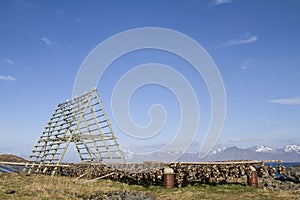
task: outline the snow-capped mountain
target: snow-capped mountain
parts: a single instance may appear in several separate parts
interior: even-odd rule
[[[150,154],[136,154],[132,152],[123,151],[125,155],[126,161],[131,162],[154,161],[161,161],[168,160],[177,159],[177,161],[188,161],[192,162],[205,161],[212,161],[235,160],[282,160],[288,162],[300,162],[300,145],[294,145],[288,145],[282,148],[274,149],[268,146],[264,145],[247,148],[240,148],[235,146],[233,147],[221,148],[212,150],[205,158],[200,159],[198,153],[186,153],[182,154],[181,152],[175,151],[158,152]],[[176,158],[181,157],[178,159]]]
[[[272,148],[264,145],[260,145],[262,146],[256,146],[255,149],[256,152],[269,153],[273,153],[274,151]]]
[[[294,145],[289,145],[285,146],[283,150],[285,152],[289,152],[287,153],[291,152],[295,152],[299,154],[300,154],[300,146]]]
[[[243,149],[242,148],[234,147],[226,148],[225,150],[221,151],[212,151],[208,156],[203,159],[205,160],[211,161],[216,160],[274,160],[293,161],[300,162],[300,145],[288,145],[282,148],[276,149],[274,149],[268,146],[262,145],[261,146],[257,146]]]
[[[209,155],[212,155],[217,154],[224,151],[226,148],[227,147],[222,147],[224,148],[215,149],[210,152]]]

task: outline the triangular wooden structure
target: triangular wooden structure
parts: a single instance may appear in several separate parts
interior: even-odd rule
[[[68,100],[64,103],[59,104],[42,134],[34,148],[30,157],[30,161],[24,169],[29,173],[45,173],[50,166],[53,165],[52,174],[55,174],[58,166],[62,164],[63,158],[68,148],[70,143],[74,143],[82,162],[107,162],[111,163],[118,162],[124,162],[124,158],[120,149],[108,118],[96,89],[93,89],[92,91],[85,94],[70,101]]]

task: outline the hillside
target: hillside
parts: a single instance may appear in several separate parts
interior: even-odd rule
[[[0,154],[0,162],[27,162],[27,160],[23,158],[10,154]]]

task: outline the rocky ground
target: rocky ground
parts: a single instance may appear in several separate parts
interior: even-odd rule
[[[143,194],[135,192],[130,192],[114,191],[116,192],[108,193],[99,192],[89,198],[91,200],[155,200],[155,196],[153,195]]]
[[[278,180],[271,177],[264,177],[260,179],[261,184],[259,184],[259,188],[273,189],[278,190],[300,190],[300,185],[299,183],[295,183],[287,180]]]
[[[259,181],[260,182],[259,187],[262,188],[280,190],[300,190],[300,167],[299,165],[297,166],[293,166],[289,168],[286,169],[284,175],[280,176],[280,178],[278,178],[274,179],[273,177],[269,176],[265,176],[260,178]]]
[[[293,166],[289,168],[286,169],[285,174],[290,180],[296,183],[300,183],[300,165],[296,165],[294,166]]]
[[[117,191],[105,192],[102,190],[100,190],[91,195],[91,194],[68,193],[67,193],[63,190],[47,190],[46,192],[51,195],[60,193],[63,196],[73,199],[92,200],[155,200],[155,196],[150,194],[144,194],[139,192],[129,191]],[[13,194],[17,191],[13,190],[8,190],[7,189],[6,194]]]

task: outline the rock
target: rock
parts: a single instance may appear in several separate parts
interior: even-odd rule
[[[296,183],[300,183],[300,165],[296,165],[294,166],[293,166],[289,168],[288,167],[285,171],[285,176],[286,176],[290,179]]]
[[[155,200],[155,196],[154,195],[144,194],[136,192],[131,192],[113,191],[115,192],[108,193],[104,194],[106,193],[97,192],[96,195],[93,196],[87,199],[94,200],[102,199],[107,200]]]
[[[98,190],[97,192],[96,190],[96,195],[100,195],[105,193],[104,192],[103,190]]]
[[[6,189],[6,194],[14,194],[16,191],[12,189],[8,189],[7,191]]]
[[[270,176],[266,177],[261,178],[261,183],[263,184],[260,184],[260,188],[266,189],[283,190],[300,190],[300,184],[294,183],[290,181],[286,180],[282,181],[283,180],[277,180]]]

